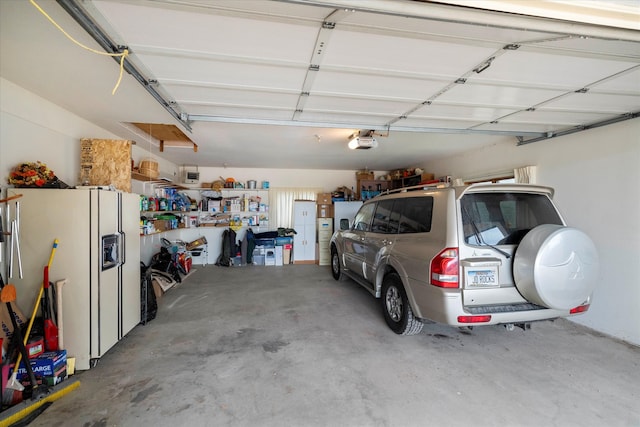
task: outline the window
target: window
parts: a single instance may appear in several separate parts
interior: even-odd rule
[[[518,244],[528,231],[541,224],[562,224],[561,220],[548,197],[538,194],[512,193],[474,193],[463,196],[461,201],[462,219],[466,243],[475,245]]]
[[[295,200],[316,200],[317,193],[323,192],[323,188],[271,188],[269,191],[269,226],[271,230],[275,227],[289,228],[293,227],[293,205]]]
[[[387,234],[392,232],[390,226],[390,217],[393,210],[394,200],[384,200],[377,203],[377,207],[373,218],[372,227],[372,231],[378,233],[383,233]],[[397,232],[397,223],[393,232],[393,233]]]
[[[433,207],[433,197],[413,197],[415,198],[398,199],[395,209],[401,208],[400,213],[399,233],[413,233],[430,232],[431,228]]]
[[[354,230],[363,231],[370,231],[370,227],[371,221],[376,204],[374,203],[370,203],[362,206],[356,215],[354,221]]]

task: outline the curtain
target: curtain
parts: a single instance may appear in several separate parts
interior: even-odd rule
[[[514,175],[516,183],[529,183],[531,184],[536,183],[536,172],[537,166],[526,166],[514,169]]]
[[[324,188],[297,188],[289,187],[287,188],[271,188],[269,191],[269,223],[271,229],[276,229],[280,227],[285,228],[293,228],[293,205],[295,200],[310,200],[315,201],[318,193],[322,193]]]

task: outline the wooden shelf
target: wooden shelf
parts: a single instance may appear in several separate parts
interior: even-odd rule
[[[131,174],[131,178],[135,180],[153,184],[159,187],[166,188],[173,188],[186,190],[190,188],[177,184],[176,184],[169,180],[165,179],[155,178],[155,179],[145,175],[139,173],[132,170]]]
[[[371,191],[378,191],[378,184],[380,187],[380,191],[384,192],[386,190],[391,188],[391,182],[386,180],[371,180],[367,179],[363,180],[358,179],[357,181],[356,196],[356,200],[362,200],[362,186],[364,186],[366,191],[369,191],[369,187],[371,187]]]
[[[433,180],[434,175],[430,173],[424,173],[422,174],[414,175],[400,178],[392,180],[390,188],[395,189],[419,185],[427,181]]]

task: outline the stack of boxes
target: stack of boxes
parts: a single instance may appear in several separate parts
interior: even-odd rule
[[[49,386],[53,386],[63,381],[67,376],[67,355],[66,350],[60,350],[41,353],[35,357],[28,359],[37,382],[39,385],[44,384]],[[30,384],[24,360],[22,360],[17,372],[17,379],[25,386]],[[7,373],[11,376],[12,369]]]
[[[287,236],[281,236],[275,238],[276,260],[276,265],[285,265],[291,263],[291,252],[293,248],[293,237]]]
[[[256,245],[253,252],[253,263],[257,265],[274,266],[280,266],[292,263],[291,262],[291,254],[293,243],[293,238],[288,236],[280,236],[282,237],[268,238],[256,238],[255,243]]]
[[[319,193],[316,198],[317,208],[317,227],[318,255],[319,265],[330,265],[331,261],[330,246],[330,240],[333,233],[333,206],[331,193]]]

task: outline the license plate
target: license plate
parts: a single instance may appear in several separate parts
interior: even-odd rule
[[[475,288],[482,287],[494,287],[499,285],[498,280],[498,271],[497,267],[474,267],[476,268],[466,270],[466,283],[467,287],[471,287]]]

